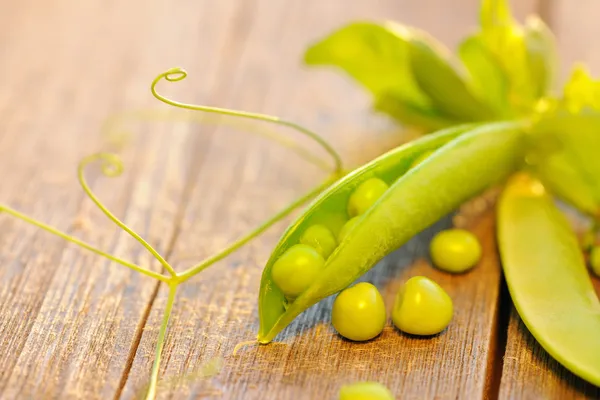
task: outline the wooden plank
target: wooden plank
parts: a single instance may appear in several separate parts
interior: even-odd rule
[[[489,210],[462,220],[479,234],[485,246],[485,259],[479,267],[465,276],[450,276],[436,271],[426,263],[427,242],[434,231],[448,225],[447,219],[402,248],[364,277],[379,286],[389,306],[400,284],[412,275],[425,274],[439,281],[454,298],[457,318],[446,333],[425,341],[401,335],[389,325],[379,339],[363,344],[350,343],[337,336],[329,324],[331,298],[305,312],[269,346],[243,348],[238,355],[232,355],[235,344],[255,338],[258,326],[256,301],[262,266],[287,223],[277,225],[258,240],[184,285],[180,290],[170,326],[161,373],[160,398],[333,398],[341,384],[359,379],[375,379],[387,384],[400,398],[484,398],[497,389],[494,373],[500,271],[494,247],[492,214]],[[240,61],[235,100],[217,105],[283,115],[325,134],[353,165],[362,163],[404,139],[387,121],[368,112],[369,99],[346,78],[329,71],[305,71],[297,63],[306,44],[352,19],[395,19],[432,30],[445,41],[454,44],[476,21],[476,1],[454,2],[451,7],[441,1],[422,1],[418,6],[408,1],[365,2],[311,1],[300,4],[262,0],[253,5],[251,30],[244,32],[249,44]],[[224,246],[312,186],[322,177],[301,161],[268,144],[240,134],[218,130],[198,171],[171,258],[181,269]],[[167,294],[162,287],[151,312],[122,396],[130,399],[141,393],[148,381],[158,329]],[[533,9],[534,2],[521,2],[517,13],[521,16]],[[217,375],[200,378],[203,373],[215,367]],[[481,201],[474,206],[481,212]]]
[[[205,2],[195,9],[211,16],[201,28],[195,25],[195,15],[166,1],[142,2],[65,2],[55,4],[27,1],[6,4],[8,13],[0,13],[1,62],[0,121],[0,171],[4,171],[0,188],[1,201],[142,265],[157,270],[158,266],[138,244],[115,229],[82,195],[74,172],[80,158],[97,151],[112,149],[99,132],[101,122],[109,113],[156,104],[148,92],[148,84],[161,69],[181,61],[202,72],[194,94],[205,102],[215,95],[218,100],[229,87],[226,80],[217,78],[221,74],[228,75],[231,54],[220,51],[227,32],[237,28],[229,23],[236,12],[232,3]],[[0,398],[110,398],[119,393],[157,287],[154,281],[93,256],[12,218],[0,215],[0,372]],[[178,221],[177,210],[184,197],[192,160],[199,161],[197,149],[203,146],[202,130],[159,124],[135,126],[131,144],[123,152],[127,172],[119,179],[104,179],[93,166],[88,174],[92,188],[105,200],[109,208],[133,226],[159,250],[168,254]],[[183,38],[191,48],[201,48],[213,57],[191,57],[189,49],[172,45]]]
[[[500,399],[569,399],[600,398],[600,389],[575,376],[553,359],[536,341],[524,325],[515,309],[511,306],[500,392]],[[576,6],[571,2],[563,0],[547,0],[543,8],[543,16],[549,23],[557,38],[561,62],[560,79],[563,83],[570,72],[573,63],[579,61],[588,63],[593,71],[598,75],[600,64],[600,58],[596,53],[591,42],[600,32],[596,17],[600,11],[600,4],[592,0],[578,1]],[[571,217],[580,234],[585,223],[573,213]],[[593,278],[597,293],[600,295],[600,279]]]

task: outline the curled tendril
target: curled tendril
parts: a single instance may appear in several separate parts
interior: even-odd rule
[[[343,165],[340,157],[330,144],[317,134],[295,123],[274,116],[220,108],[182,103],[168,98],[158,93],[156,89],[157,84],[163,79],[169,82],[177,82],[187,78],[187,72],[179,67],[169,69],[156,77],[151,84],[151,91],[154,97],[165,103],[175,107],[191,110],[239,117],[269,122],[291,128],[310,138],[322,147],[333,158],[335,165],[334,175],[339,175],[343,173]]]
[[[85,170],[88,165],[97,161],[101,161],[101,170],[104,175],[108,177],[117,177],[121,175],[124,169],[123,163],[118,155],[110,153],[98,153],[87,157],[80,161],[78,168],[78,179],[84,191],[87,195],[106,216],[140,243],[155,257],[172,276],[176,276],[177,274],[167,261],[149,244],[140,236],[119,219],[111,212],[107,208],[92,191],[85,178]]]

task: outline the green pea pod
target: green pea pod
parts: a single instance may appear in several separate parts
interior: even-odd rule
[[[538,16],[529,16],[526,22],[524,33],[524,37],[530,74],[535,96],[540,97],[547,95],[549,90],[551,90],[553,85],[557,61],[556,46],[554,36],[550,30]]]
[[[508,96],[510,84],[502,66],[485,44],[480,35],[472,35],[463,40],[459,47],[459,54],[462,61],[471,76],[473,89],[497,113],[502,116],[507,117],[512,116]]]
[[[389,152],[354,171],[337,182],[312,203],[308,210],[286,231],[263,270],[259,299],[260,326],[257,340],[262,343],[268,343],[303,311],[323,299],[344,289],[388,254],[470,198],[513,172],[522,158],[524,135],[519,123],[491,123],[465,131],[465,127],[451,128],[423,137]],[[276,260],[289,248],[297,243],[303,232],[313,224],[322,224],[337,233],[348,218],[346,211],[348,199],[355,188],[366,180],[376,176],[391,186],[357,222],[326,261],[323,271],[302,294],[289,304],[272,280],[271,269]],[[423,152],[435,150],[429,157],[415,167],[409,167]]]
[[[581,250],[568,222],[556,207],[540,182],[525,175],[518,175],[508,185],[500,200],[498,214],[498,239],[504,272],[513,302],[521,318],[531,333],[545,350],[571,372],[600,387],[600,304],[585,266]]]
[[[411,69],[420,88],[427,94],[438,109],[445,114],[460,120],[477,121],[494,119],[495,114],[489,107],[472,93],[463,79],[449,63],[450,58],[443,46],[424,34],[413,34],[409,35]]]

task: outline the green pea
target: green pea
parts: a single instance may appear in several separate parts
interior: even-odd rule
[[[433,149],[429,151],[426,151],[424,152],[420,155],[411,163],[410,168],[414,168],[415,167],[426,159],[434,153]]]
[[[360,215],[367,211],[390,187],[382,180],[378,178],[371,178],[361,183],[354,191],[349,198],[347,210],[350,217]]]
[[[348,234],[358,222],[360,220],[360,216],[359,216],[352,218],[346,222],[340,231],[338,235],[338,242],[340,243],[346,238]]]
[[[300,239],[300,243],[308,245],[314,248],[326,259],[334,251],[337,246],[336,240],[332,232],[327,227],[317,224],[309,227],[303,234]]]
[[[468,231],[460,229],[450,229],[438,233],[433,239],[430,244],[430,253],[433,263],[440,269],[448,272],[457,273],[465,272],[475,266],[480,260],[482,253],[481,246],[476,236]]]
[[[361,282],[352,287],[343,290],[336,298],[333,304],[332,313],[332,323],[337,332],[345,338],[355,341],[364,341],[372,339],[380,334],[383,330],[386,320],[386,314],[385,305],[382,296],[374,285],[365,282]]]
[[[318,251],[312,247],[304,244],[298,244],[289,248],[275,263],[271,271],[272,278],[275,284],[279,287],[286,297],[293,299],[301,294],[307,289],[317,276],[323,267],[325,261]]]
[[[281,239],[263,271],[259,296],[259,315],[260,325],[257,337],[260,343],[269,343],[302,312],[320,301],[348,287],[384,257],[400,247],[417,234],[468,200],[492,185],[504,181],[520,167],[524,156],[526,133],[519,122],[505,122],[456,127],[429,134],[389,152],[339,179],[322,193],[291,225]],[[275,289],[271,271],[283,250],[297,243],[303,232],[312,225],[339,226],[347,217],[348,191],[374,175],[394,184],[360,219],[360,223],[341,241],[309,288],[285,309],[285,296]],[[432,148],[436,149],[435,163],[425,162],[409,173],[405,173],[416,155]]]
[[[394,396],[387,387],[377,382],[364,381],[366,382],[358,382],[351,384],[342,386],[339,393],[339,400],[394,400]]]
[[[600,247],[596,246],[594,247],[593,247],[590,253],[590,265],[593,272],[596,276],[600,277]]]
[[[453,306],[451,298],[448,295],[437,283],[430,279],[422,276],[416,276],[409,279],[400,290],[397,295],[393,310],[392,317],[394,325],[399,329],[404,332],[415,335],[432,335],[437,334],[444,330],[449,324],[453,315]]]

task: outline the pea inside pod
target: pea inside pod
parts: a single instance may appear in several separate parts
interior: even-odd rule
[[[283,236],[263,271],[259,300],[260,326],[257,340],[262,343],[268,343],[301,312],[324,298],[336,293],[347,287],[384,257],[468,199],[512,173],[522,161],[524,133],[520,125],[512,122],[450,128],[424,137],[389,152],[342,178],[316,199]],[[315,224],[325,225],[337,236],[348,219],[347,207],[350,196],[360,184],[376,176],[388,184],[389,188],[366,212],[358,216],[358,220],[326,261],[320,273],[308,288],[285,308],[285,296],[272,279],[272,266],[290,247],[296,245],[306,229]],[[437,150],[416,168],[410,168],[415,159],[424,152]]]
[[[600,303],[592,285],[578,242],[567,220],[556,207],[540,182],[525,175],[519,175],[513,179],[506,188],[500,200],[498,212],[498,239],[504,272],[513,302],[521,318],[531,333],[547,352],[570,371],[600,387]]]

